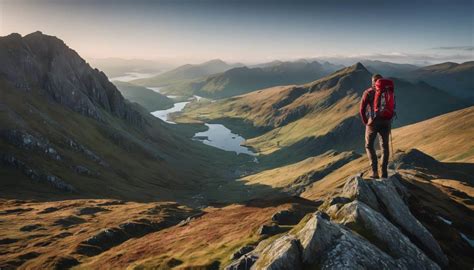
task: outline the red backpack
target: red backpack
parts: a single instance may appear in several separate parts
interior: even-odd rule
[[[395,104],[394,83],[392,80],[386,79],[378,79],[375,84],[375,93],[373,101],[374,115],[386,120],[390,120],[394,117],[395,113]]]

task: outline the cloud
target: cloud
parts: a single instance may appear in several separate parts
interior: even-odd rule
[[[431,49],[438,50],[451,50],[468,51],[474,51],[474,46],[446,46],[442,47],[436,47]]]

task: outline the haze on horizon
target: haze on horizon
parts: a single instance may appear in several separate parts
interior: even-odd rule
[[[24,35],[39,30],[46,34],[57,36],[87,59],[109,57],[151,59],[174,63],[195,63],[217,58],[232,62],[257,63],[276,59],[285,60],[318,57],[348,57],[374,59],[407,63],[434,63],[446,61],[462,62],[474,59],[473,24],[473,1],[393,1],[389,2],[375,1],[230,1],[213,1],[89,0],[0,0],[0,35],[4,36],[14,32]]]

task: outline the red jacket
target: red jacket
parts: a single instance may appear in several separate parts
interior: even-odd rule
[[[375,90],[371,87],[364,91],[361,101],[359,111],[362,121],[365,125],[371,124],[368,121],[372,119],[368,119],[367,114],[367,109],[371,110],[372,112],[372,105],[373,107],[372,101],[375,94]]]

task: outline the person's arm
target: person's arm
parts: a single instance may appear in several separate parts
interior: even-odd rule
[[[367,91],[364,91],[361,101],[359,111],[362,121],[365,124],[363,125],[367,125],[368,121],[366,114],[366,110],[368,103]]]

